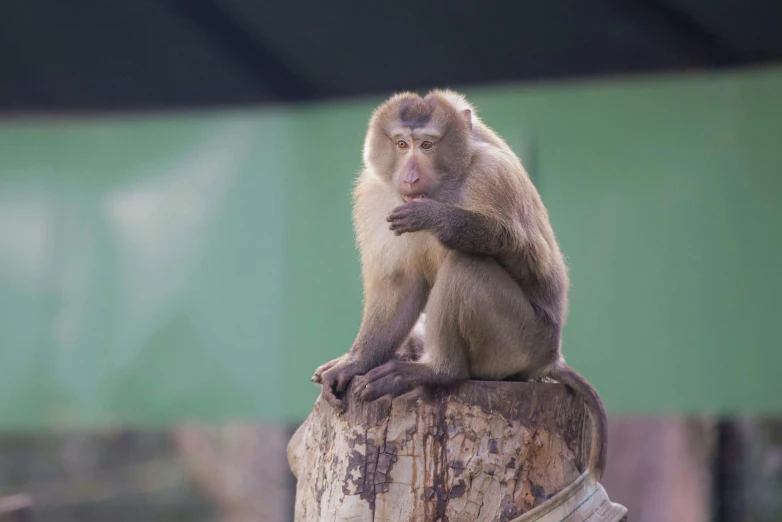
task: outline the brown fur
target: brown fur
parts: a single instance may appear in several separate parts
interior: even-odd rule
[[[603,405],[594,389],[565,363],[560,353],[560,339],[567,312],[568,273],[543,203],[521,163],[507,143],[482,122],[461,94],[437,89],[423,98],[411,93],[398,94],[374,110],[364,142],[364,167],[354,189],[354,225],[361,257],[364,286],[364,316],[351,352],[318,368],[312,380],[323,383],[322,396],[338,409],[343,405],[338,396],[355,376],[366,401],[386,395],[396,396],[434,385],[449,385],[468,378],[501,380],[509,378],[532,379],[552,377],[580,392],[592,412],[594,431],[589,470],[597,480],[605,468],[606,420]],[[426,310],[426,327],[419,321]]]

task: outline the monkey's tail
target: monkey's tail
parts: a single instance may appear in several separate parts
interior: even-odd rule
[[[570,387],[582,396],[591,413],[592,427],[591,445],[588,465],[590,474],[595,481],[599,481],[604,472],[606,464],[607,442],[607,417],[603,403],[596,390],[579,374],[567,365],[561,358],[550,372],[550,377]]]

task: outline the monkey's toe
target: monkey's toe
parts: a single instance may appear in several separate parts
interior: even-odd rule
[[[392,360],[374,368],[364,375],[363,378],[367,383],[374,381],[386,376],[399,373],[400,364],[397,360]]]
[[[384,396],[397,397],[410,390],[412,383],[402,375],[393,370],[389,370],[385,374],[371,378],[368,374],[363,388],[359,392],[362,400],[370,402],[375,400]]]

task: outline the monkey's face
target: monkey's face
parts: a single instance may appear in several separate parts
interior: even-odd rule
[[[469,120],[446,102],[433,95],[422,98],[416,95],[409,95],[393,100],[380,110],[371,127],[366,158],[371,167],[393,185],[404,202],[427,198],[443,201],[451,200],[467,172],[470,157]]]
[[[393,176],[393,181],[398,192],[404,201],[408,201],[430,197],[436,199],[443,179],[443,174],[438,167],[436,150],[442,139],[440,129],[430,127],[420,128],[399,127],[392,132],[390,136],[396,157],[396,167]]]

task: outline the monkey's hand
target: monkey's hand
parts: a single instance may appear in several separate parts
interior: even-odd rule
[[[322,383],[322,375],[345,359],[349,357],[349,352],[341,356],[326,363],[318,367],[311,378],[311,381],[315,383]]]
[[[421,199],[408,202],[395,208],[388,216],[386,221],[390,222],[389,228],[398,236],[407,232],[414,232],[432,229],[436,226],[441,209],[442,204],[436,201],[429,199]]]
[[[337,397],[337,393],[342,394],[347,388],[352,379],[356,376],[366,373],[367,369],[364,365],[347,355],[332,362],[335,363],[319,377],[322,384],[321,396],[333,407],[339,412],[343,412],[344,408],[343,401]]]

